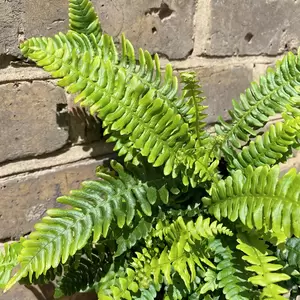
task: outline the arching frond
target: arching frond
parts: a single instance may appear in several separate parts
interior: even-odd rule
[[[217,219],[228,218],[233,222],[238,219],[250,229],[255,228],[259,230],[271,230],[275,233],[279,233],[283,231],[287,237],[295,236],[300,237],[299,215],[300,211],[299,190],[300,176],[293,168],[281,178],[279,178],[279,165],[272,168],[265,166],[254,169],[250,165],[244,172],[240,171],[233,172],[231,176],[213,185],[211,191],[211,198],[204,198],[203,200],[209,207],[209,212],[214,215]]]
[[[58,198],[57,202],[70,206],[70,209],[51,209],[47,211],[48,216],[43,218],[41,222],[35,225],[35,230],[23,244],[23,248],[18,258],[21,266],[21,268],[8,284],[7,289],[23,277],[29,275],[30,281],[34,273],[37,278],[51,268],[56,268],[60,263],[64,263],[80,249],[86,245],[92,235],[94,244],[102,237],[106,237],[113,221],[120,229],[126,225],[130,225],[137,211],[142,215],[151,216],[152,212],[151,206],[158,201],[160,201],[160,193],[145,183],[140,182],[126,173],[121,165],[112,161],[112,168],[117,172],[118,176],[116,177],[106,173],[98,173],[102,180],[97,181],[89,181],[82,183],[82,189],[78,190],[72,191],[70,196],[66,196]]]
[[[280,162],[285,162],[292,153],[292,149],[296,147],[299,143],[300,117],[299,117],[289,119],[284,122],[279,122],[272,124],[266,133],[261,136],[257,136],[256,140],[250,142],[249,146],[243,147],[241,152],[230,158],[231,162],[231,169],[244,169],[250,164],[254,167],[258,167],[264,165],[274,165]]]
[[[238,244],[237,248],[247,255],[241,257],[252,266],[245,268],[249,271],[253,272],[255,276],[249,278],[249,280],[252,284],[264,287],[261,295],[262,299],[271,300],[282,300],[287,299],[281,295],[288,292],[287,290],[276,284],[277,283],[283,281],[289,280],[290,278],[287,274],[276,272],[282,269],[282,265],[273,263],[278,259],[274,256],[271,256],[272,252],[268,248],[264,241],[258,238],[253,235],[252,236],[240,235],[238,240],[239,246]]]
[[[84,34],[71,31],[65,35],[61,33],[53,38],[33,38],[20,45],[23,55],[33,60],[47,71],[55,78],[62,78],[57,84],[65,88],[70,93],[79,93],[74,102],[80,102],[82,106],[89,108],[92,114],[96,114],[102,121],[105,129],[104,134],[110,136],[107,141],[116,143],[114,149],[128,161],[139,164],[139,156],[145,157],[155,167],[164,166],[164,175],[170,175],[174,178],[181,177],[185,185],[198,186],[202,181],[214,180],[217,175],[218,162],[215,158],[214,153],[203,155],[207,150],[203,147],[196,147],[197,138],[205,140],[200,131],[202,116],[197,110],[201,109],[196,83],[190,91],[184,91],[183,97],[178,97],[178,83],[170,64],[166,68],[165,77],[162,81],[159,59],[157,55],[153,60],[149,53],[139,50],[139,66],[137,66],[134,50],[130,42],[123,35],[122,42],[122,52],[120,56],[111,37],[107,35],[102,35],[99,45]],[[185,101],[192,91],[191,99],[195,102],[191,108],[191,100]]]
[[[131,230],[133,231],[127,230],[127,231],[126,235],[125,233],[120,236],[117,240],[116,243],[117,241],[118,248],[115,254],[115,256],[119,256],[125,252],[133,247],[137,242],[139,240],[148,236],[152,228],[152,224],[144,219],[145,218],[141,218],[137,225]]]
[[[299,56],[289,52],[282,60],[278,62],[275,70],[269,68],[265,76],[261,76],[259,83],[253,82],[250,87],[244,93],[240,95],[240,102],[233,100],[233,109],[228,112],[232,118],[231,122],[226,122],[220,119],[220,125],[216,125],[216,131],[222,138],[221,147],[226,158],[230,160],[236,150],[241,148],[243,142],[248,142],[250,138],[257,136],[257,130],[263,127],[268,121],[270,116],[286,111],[286,105],[293,105],[299,102],[300,90],[297,88],[300,84],[299,78],[300,72],[300,61]],[[220,142],[216,140],[216,146]]]

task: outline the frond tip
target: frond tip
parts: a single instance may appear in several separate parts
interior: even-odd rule
[[[183,117],[190,125],[189,130],[200,145],[203,144],[206,136],[206,133],[203,128],[204,128],[206,124],[203,120],[208,116],[203,112],[208,108],[201,103],[206,99],[202,95],[203,93],[202,88],[199,84],[195,72],[183,72],[179,74],[183,85],[183,92],[181,97],[178,102],[179,110],[183,116]]]
[[[97,15],[92,4],[89,0],[69,0],[69,26],[70,30],[78,33],[82,33],[88,36],[93,39],[98,43],[100,42],[102,32],[99,20]]]

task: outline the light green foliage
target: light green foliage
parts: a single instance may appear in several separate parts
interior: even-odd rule
[[[27,239],[11,245],[5,243],[5,252],[0,255],[0,288],[10,289],[15,283],[38,284],[54,281],[56,285],[56,297],[92,290],[96,292],[100,300],[120,299],[210,300],[283,299],[283,294],[291,290],[290,300],[299,295],[300,275],[299,270],[300,262],[300,175],[293,169],[280,176],[280,163],[286,161],[299,146],[300,112],[298,107],[300,91],[300,54],[287,54],[277,65],[275,70],[271,69],[240,96],[240,103],[234,100],[229,123],[221,119],[214,134],[206,130],[204,98],[201,86],[193,72],[180,73],[182,92],[178,91],[179,83],[169,63],[162,72],[159,57],[139,48],[138,55],[132,44],[122,35],[120,46],[116,46],[111,36],[103,33],[91,0],[69,0],[70,31],[50,37],[29,38],[20,47],[24,56],[34,61],[58,80],[57,84],[76,96],[75,101],[101,119],[107,141],[112,143],[119,156],[118,162],[112,160],[110,167],[99,167],[96,172],[98,180],[83,182],[81,188],[56,200],[67,208],[50,209]],[[272,125],[263,134],[263,130],[271,115],[282,113],[283,120]],[[16,271],[10,280],[12,270],[16,266]]]
[[[20,253],[22,246],[20,242],[14,242],[12,243],[8,243],[4,244],[4,251],[0,253],[0,289],[4,289],[4,288],[8,282],[11,276],[11,273],[13,269],[18,263],[18,256]]]
[[[273,263],[278,260],[275,256],[271,256],[272,252],[268,250],[268,246],[264,242],[253,235],[250,237],[243,235],[239,235],[238,244],[237,248],[247,255],[241,257],[251,265],[245,269],[250,271],[256,274],[256,275],[249,278],[249,282],[263,287],[261,298],[271,300],[286,299],[281,295],[288,292],[287,290],[276,284],[276,283],[290,279],[289,275],[276,272],[284,267],[279,264]]]

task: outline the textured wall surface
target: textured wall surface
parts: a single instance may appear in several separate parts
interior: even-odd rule
[[[46,73],[23,59],[18,49],[18,44],[26,38],[44,35],[49,36],[60,31],[66,31],[68,27],[68,0],[0,0],[0,160],[0,242],[16,239],[32,230],[34,224],[45,212],[49,207],[55,206],[55,199],[72,188],[76,188],[82,180],[94,178],[94,169],[111,153],[112,147],[103,143],[99,122],[72,104],[72,98],[54,83]],[[203,85],[209,107],[208,124],[213,125],[219,114],[227,118],[232,99],[237,98],[252,80],[257,80],[261,74],[287,51],[296,49],[300,44],[300,1],[287,0],[119,0],[92,0],[100,17],[104,31],[118,38],[123,31],[136,48],[142,47],[152,53],[159,52],[164,66],[169,60],[177,71],[194,69]],[[33,293],[23,288],[18,287],[8,294],[0,296],[2,300],[21,299],[31,300],[36,298]],[[298,166],[300,158],[295,157],[290,164]],[[46,293],[41,299],[53,299]]]

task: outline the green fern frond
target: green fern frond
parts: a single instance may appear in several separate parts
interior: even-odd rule
[[[203,93],[202,88],[199,84],[195,72],[183,72],[179,74],[183,85],[183,92],[181,100],[182,102],[179,108],[180,113],[189,125],[189,130],[192,135],[200,144],[206,141],[202,138],[206,135],[206,131],[203,130],[206,124],[203,120],[208,116],[204,112],[207,108],[207,106],[203,106],[202,102],[206,99],[202,95]]]
[[[209,212],[219,220],[222,218],[227,218],[234,222],[238,219],[249,228],[253,228],[267,232],[269,230],[279,234],[283,231],[287,237],[295,236],[300,237],[299,215],[300,211],[299,190],[300,176],[293,168],[281,178],[279,178],[279,167],[278,165],[271,168],[267,166],[259,167],[254,169],[250,165],[243,173],[240,169],[224,180],[220,181],[212,186],[211,193],[211,198],[204,198],[203,200],[209,207]]]
[[[290,238],[289,240],[288,238],[283,248],[278,251],[280,253],[278,253],[280,258],[285,261],[288,262],[289,266],[293,267],[300,271],[300,239],[298,238]]]
[[[108,255],[103,251],[108,250],[103,247],[98,250],[98,246],[96,249],[92,249],[90,254],[85,253],[85,252],[81,254],[80,259],[77,264],[73,263],[66,269],[65,267],[63,274],[59,280],[55,292],[56,296],[70,296],[79,292],[84,292],[90,289],[93,289],[95,284],[100,281],[101,277],[105,275],[108,270],[105,269],[109,266],[110,261],[112,257],[103,258]]]
[[[287,119],[285,122],[278,122],[274,125],[272,124],[266,133],[261,136],[257,136],[256,140],[250,142],[249,146],[243,147],[241,152],[230,158],[231,162],[231,169],[244,169],[250,164],[254,167],[258,167],[264,165],[274,165],[280,162],[285,162],[292,153],[292,148],[299,146],[298,137],[299,139],[300,121],[300,117]],[[229,159],[229,152],[228,157]]]
[[[94,39],[98,44],[100,41],[102,33],[100,23],[97,15],[91,2],[87,0],[69,0],[69,26],[70,30],[80,33],[82,33]]]
[[[254,297],[254,293],[251,290],[251,286],[247,283],[245,274],[241,268],[241,264],[237,260],[235,252],[231,250],[228,246],[224,247],[222,243],[219,239],[217,239],[209,243],[209,248],[214,254],[217,272],[217,276],[216,276],[218,288],[222,288],[224,294],[227,300],[244,300],[249,299]]]
[[[21,50],[24,56],[30,58],[47,71],[55,78],[62,78],[57,84],[66,88],[68,93],[78,94],[74,102],[81,102],[82,106],[89,108],[92,114],[96,114],[102,120],[106,135],[110,136],[107,141],[116,143],[115,149],[120,155],[125,156],[125,161],[132,161],[138,165],[140,155],[144,157],[155,167],[164,166],[164,175],[172,174],[173,178],[182,177],[184,184],[196,186],[202,182],[216,179],[218,162],[213,155],[206,155],[204,160],[196,148],[195,129],[199,136],[201,114],[194,112],[196,106],[199,111],[201,99],[197,96],[198,90],[194,83],[192,99],[198,104],[191,109],[190,101],[183,101],[190,93],[184,91],[184,96],[178,98],[178,83],[170,64],[166,68],[164,81],[161,77],[160,63],[157,55],[153,59],[147,51],[139,50],[139,65],[136,64],[136,56],[132,45],[123,35],[122,40],[122,52],[120,56],[111,37],[107,35],[102,35],[99,44],[80,30],[57,35],[52,38],[33,38],[28,40],[21,45]]]
[[[260,298],[268,300],[287,299],[281,295],[288,292],[287,290],[276,284],[277,283],[283,281],[289,280],[290,278],[287,274],[275,272],[283,268],[281,264],[270,263],[278,260],[275,256],[271,256],[272,252],[268,248],[264,241],[258,238],[253,235],[249,236],[243,235],[239,235],[237,250],[238,249],[247,255],[241,257],[252,266],[246,267],[246,270],[250,271],[258,275],[256,275],[248,279],[252,284],[264,287]]]
[[[41,222],[35,225],[35,232],[31,233],[26,241],[23,242],[23,248],[18,258],[21,266],[21,268],[8,284],[5,289],[8,289],[20,279],[28,275],[31,281],[33,274],[37,277],[47,272],[48,269],[57,267],[60,263],[64,264],[70,256],[73,256],[77,250],[82,249],[87,243],[92,235],[94,244],[102,237],[107,237],[112,221],[120,228],[126,225],[130,225],[137,211],[140,215],[151,216],[152,212],[151,206],[155,203],[161,200],[159,191],[154,190],[146,184],[134,179],[131,175],[126,173],[121,165],[113,161],[111,164],[113,169],[117,172],[118,177],[114,177],[110,174],[103,173],[97,174],[103,179],[98,181],[88,181],[83,183],[81,190],[72,191],[70,196],[61,197],[56,201],[72,207],[69,209],[51,209],[47,211],[48,216],[43,218]]]
[[[142,287],[147,290],[151,282],[155,285],[161,285],[164,277],[164,282],[168,285],[174,285],[174,279],[178,275],[183,282],[187,291],[191,292],[191,285],[196,278],[197,267],[203,268],[203,262],[213,268],[215,267],[209,260],[203,248],[202,241],[206,239],[211,238],[219,234],[232,235],[231,231],[215,221],[211,223],[209,218],[205,219],[201,216],[194,223],[193,221],[185,222],[181,216],[170,225],[165,224],[161,221],[158,222],[155,229],[152,233],[153,238],[157,237],[162,241],[166,241],[169,245],[161,249],[157,248],[154,252],[143,248],[141,252],[136,252],[136,257],[133,257],[129,267],[126,270],[126,275],[118,279],[112,289],[112,293],[116,299],[120,299],[134,292],[130,287],[135,287],[134,282],[141,284],[138,278],[143,281]]]
[[[4,246],[4,250],[2,253],[0,250],[0,289],[4,289],[9,280],[10,280],[11,274],[13,270],[16,266],[18,263],[18,256],[21,251],[23,245],[19,242],[14,242],[12,243],[5,243]]]
[[[229,124],[220,118],[220,125],[216,125],[216,131],[222,138],[221,147],[226,159],[232,157],[235,150],[241,148],[241,143],[248,142],[250,138],[257,135],[257,130],[263,127],[268,121],[270,116],[286,111],[286,105],[293,105],[299,102],[300,90],[297,88],[300,84],[299,78],[300,72],[300,54],[296,55],[290,52],[282,60],[277,63],[276,70],[269,68],[265,76],[261,76],[259,84],[254,82],[251,85],[244,93],[240,95],[240,102],[233,100],[233,109],[229,111],[232,120]],[[216,141],[216,147],[219,141]]]

